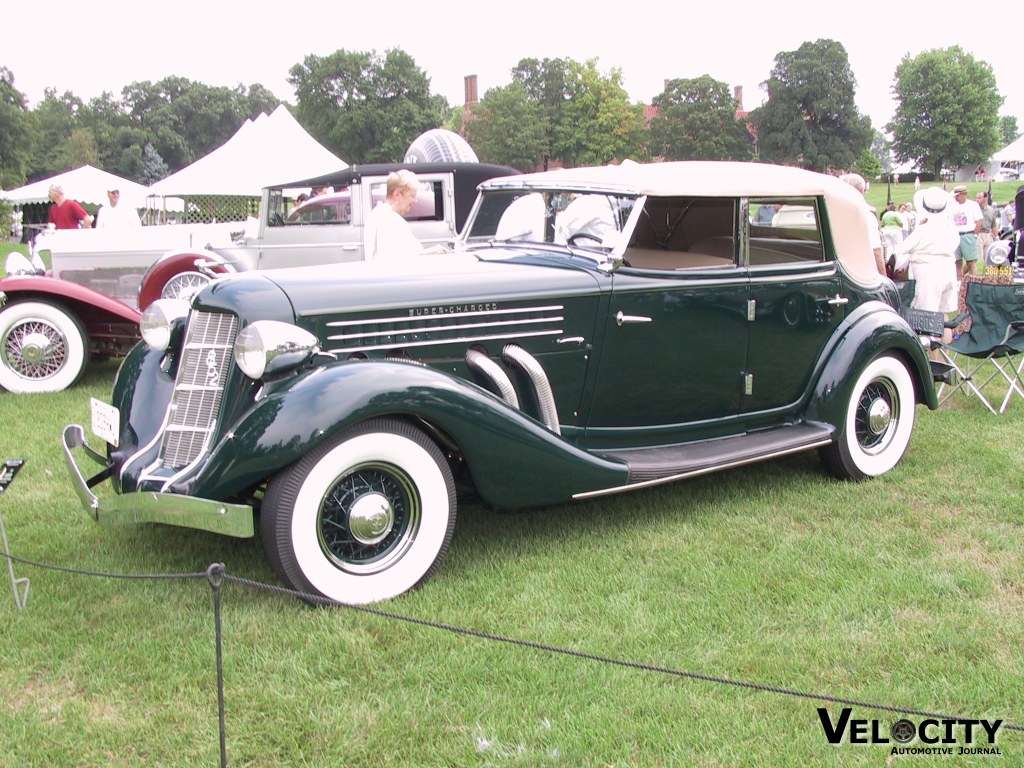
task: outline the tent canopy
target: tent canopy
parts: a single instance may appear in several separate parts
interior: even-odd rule
[[[49,203],[48,191],[51,185],[58,185],[62,187],[67,198],[89,205],[108,205],[107,191],[117,189],[121,191],[121,202],[136,208],[145,207],[145,200],[149,192],[145,186],[88,165],[84,165],[76,169],[11,190],[0,192],[0,196],[15,204]]]
[[[301,126],[282,104],[269,115],[262,114],[254,121],[247,120],[226,143],[188,166],[149,187],[149,195],[178,197],[209,195],[242,196],[259,196],[263,188],[285,179],[316,176],[344,169],[347,165],[315,140]]]
[[[992,156],[992,160],[1002,163],[1007,162],[1024,162],[1024,134]]]

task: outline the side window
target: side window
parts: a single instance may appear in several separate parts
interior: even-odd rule
[[[630,238],[630,243],[623,255],[626,264],[635,268],[661,270],[679,270],[716,267],[735,267],[737,263],[737,240],[736,236],[738,200],[727,198],[674,198],[649,196]]]
[[[773,198],[769,199],[750,199],[748,207],[749,216],[748,263],[752,267],[794,263],[801,264],[823,261],[824,255],[817,201],[813,198]]]

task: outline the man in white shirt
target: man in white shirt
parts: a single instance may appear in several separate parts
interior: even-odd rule
[[[109,204],[101,207],[97,214],[96,228],[113,228],[136,227],[141,226],[141,222],[136,211],[128,205],[119,205],[120,193],[117,189],[107,191]]]
[[[414,257],[418,255],[444,253],[448,250],[440,245],[424,250],[422,245],[412,232],[409,224],[403,217],[415,204],[420,187],[420,183],[415,174],[403,169],[389,174],[387,180],[386,198],[367,217],[365,227],[365,260]]]
[[[980,207],[976,201],[967,199],[967,190],[966,185],[958,185],[953,188],[954,203],[948,210],[949,214],[960,237],[960,241],[955,253],[955,258],[957,263],[958,273],[962,276],[974,271],[979,257],[978,238],[983,222],[983,215]]]

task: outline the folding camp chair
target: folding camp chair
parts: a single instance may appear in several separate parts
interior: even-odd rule
[[[1024,400],[1024,381],[1021,374],[1024,369],[1024,285],[1018,285],[1003,279],[969,275],[964,278],[962,313],[946,325],[960,332],[949,345],[938,345],[942,356],[954,374],[953,383],[940,385],[938,392],[940,405],[957,392],[976,395],[993,414],[1003,413],[1015,393]],[[997,377],[1003,378],[997,383],[1008,386],[998,411],[982,391]]]

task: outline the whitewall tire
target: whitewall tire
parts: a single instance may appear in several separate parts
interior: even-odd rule
[[[62,391],[76,383],[85,370],[89,357],[87,334],[78,319],[64,309],[52,303],[37,301],[21,301],[11,303],[0,311],[0,387],[15,393],[36,393]]]

